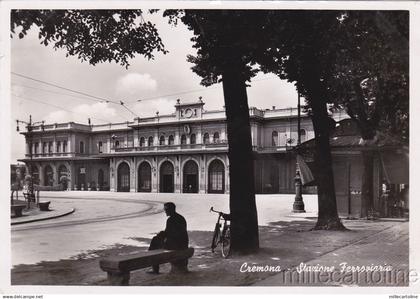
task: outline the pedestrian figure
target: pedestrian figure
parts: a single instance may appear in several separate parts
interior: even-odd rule
[[[163,249],[174,250],[178,250],[187,249],[189,240],[187,230],[187,224],[185,218],[181,215],[176,212],[176,208],[175,204],[171,202],[164,203],[164,211],[168,217],[165,230],[160,232],[155,236],[152,239],[148,250]],[[152,274],[159,274],[159,265],[153,265],[151,270],[146,273]],[[188,259],[184,260],[178,263],[186,265],[188,261]]]

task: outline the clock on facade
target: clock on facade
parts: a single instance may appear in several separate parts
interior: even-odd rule
[[[188,108],[186,110],[185,108],[184,115],[186,118],[189,118],[193,116],[193,113],[192,109]]]

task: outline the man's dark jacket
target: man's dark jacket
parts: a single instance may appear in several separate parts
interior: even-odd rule
[[[164,245],[164,249],[176,250],[188,248],[188,243],[189,241],[187,231],[187,224],[185,218],[181,215],[177,213],[173,215],[168,217],[164,234],[166,238]]]

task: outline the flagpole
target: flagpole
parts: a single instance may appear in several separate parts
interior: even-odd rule
[[[293,204],[293,212],[296,213],[302,213],[306,212],[304,208],[304,204],[302,196],[302,184],[299,167],[297,156],[297,151],[296,154],[296,174],[294,179],[295,185],[295,200]],[[297,138],[297,147],[299,147],[301,143],[301,136],[300,132],[301,128],[301,110],[300,95],[298,91],[298,120],[297,133],[298,137]]]

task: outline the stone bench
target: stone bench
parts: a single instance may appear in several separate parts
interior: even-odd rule
[[[13,212],[16,218],[17,217],[21,217],[22,215],[22,210],[27,206],[24,204],[18,204],[16,205],[11,205],[11,209]]]
[[[104,271],[106,271],[108,280],[111,285],[129,285],[130,272],[135,270],[149,267],[160,264],[171,263],[171,273],[184,273],[188,272],[187,264],[186,260],[192,256],[194,252],[194,248],[191,247],[183,250],[165,250],[163,249],[148,251],[136,254],[123,256],[116,256],[110,257],[100,260],[100,268]]]
[[[49,209],[50,201],[46,201],[48,202],[40,202],[39,201],[38,206],[40,210],[41,211],[49,211]]]

